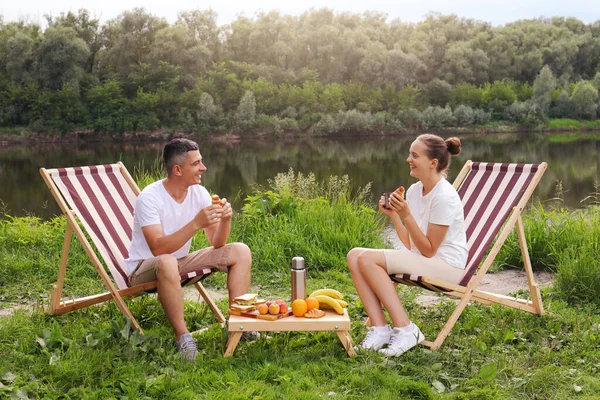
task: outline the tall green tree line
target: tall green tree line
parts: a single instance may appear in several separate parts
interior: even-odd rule
[[[253,18],[239,17],[229,25],[217,25],[217,15],[211,10],[183,11],[173,25],[139,7],[103,23],[86,10],[46,17],[45,29],[32,23],[0,21],[0,126],[30,126],[34,131],[88,129],[110,133],[168,128],[208,131],[296,130],[311,129],[317,133],[332,133],[344,130],[389,130],[465,126],[484,123],[492,119],[535,124],[553,117],[596,119],[599,113],[598,92],[600,85],[600,20],[587,25],[573,17],[523,20],[497,27],[484,22],[449,15],[431,14],[417,24],[388,19],[385,14],[370,11],[362,14],[337,13],[329,9],[311,10],[297,16],[283,15],[275,11],[257,13]]]

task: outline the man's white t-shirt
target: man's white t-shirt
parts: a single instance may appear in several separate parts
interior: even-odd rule
[[[422,232],[427,235],[429,223],[448,226],[448,231],[439,248],[434,256],[439,258],[454,267],[464,269],[466,265],[468,254],[464,220],[464,213],[462,203],[456,189],[443,177],[428,194],[423,197],[423,185],[420,181],[410,186],[406,194],[406,200],[414,218]],[[415,245],[411,236],[411,251],[421,254]]]
[[[125,268],[128,274],[131,274],[141,260],[154,257],[144,236],[141,228],[146,226],[160,224],[165,236],[172,234],[180,229],[192,220],[201,209],[211,204],[211,198],[207,190],[202,185],[193,185],[189,187],[185,200],[181,203],[176,202],[165,189],[162,179],[149,185],[137,197],[134,209],[134,222],[131,245],[129,251],[129,258],[125,260]],[[192,239],[190,238],[183,246],[172,254],[178,259],[189,254]]]

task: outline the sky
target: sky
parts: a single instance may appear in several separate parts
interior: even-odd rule
[[[43,14],[58,16],[61,12],[76,11],[81,8],[89,10],[92,15],[98,17],[104,22],[136,7],[143,7],[154,15],[165,18],[171,23],[175,21],[179,11],[199,9],[212,9],[217,13],[219,25],[230,23],[240,15],[252,17],[259,11],[269,11],[276,10],[283,14],[298,15],[312,8],[330,8],[337,12],[361,13],[365,11],[375,11],[387,14],[389,20],[398,18],[404,21],[419,22],[429,12],[439,12],[443,14],[455,14],[460,17],[471,18],[498,26],[521,19],[558,16],[577,18],[585,23],[590,23],[600,20],[600,1],[594,0],[414,0],[372,0],[368,1],[346,0],[301,0],[293,1],[271,0],[208,0],[204,1],[190,0],[103,0],[18,0],[14,1],[4,0],[0,10],[5,22],[21,20],[43,24]]]

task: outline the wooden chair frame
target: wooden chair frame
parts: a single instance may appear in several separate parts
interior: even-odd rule
[[[137,296],[157,288],[157,281],[150,282],[130,287],[119,289],[113,282],[102,263],[94,251],[93,247],[87,239],[77,219],[76,212],[70,208],[51,176],[51,171],[41,167],[40,172],[46,184],[67,220],[67,224],[59,266],[57,283],[53,286],[50,296],[47,312],[52,315],[57,315],[107,301],[113,300],[124,315],[132,320],[132,329],[138,329],[143,333],[142,329],[122,298]],[[70,246],[73,233],[82,245],[86,253],[102,280],[108,291],[104,293],[78,298],[62,298],[62,294]],[[185,280],[185,284],[193,284],[215,316],[219,323],[224,324],[225,318],[200,281],[209,275],[205,275],[189,280]],[[140,190],[122,162],[118,162],[120,171],[135,195],[139,195]]]
[[[443,293],[460,299],[453,312],[433,342],[424,340],[421,344],[434,350],[440,347],[450,332],[469,302],[473,300],[486,305],[497,304],[526,311],[535,314],[543,315],[544,311],[539,288],[535,281],[526,241],[523,223],[521,215],[531,196],[547,168],[547,164],[544,162],[539,165],[535,174],[518,202],[512,209],[502,228],[497,235],[496,240],[489,252],[480,263],[478,269],[466,286],[450,283],[442,280],[426,277],[421,277],[418,283],[397,278],[393,275],[389,276],[396,282],[409,285],[424,287],[429,290]],[[504,243],[514,228],[516,230],[525,272],[527,277],[531,300],[527,300],[510,296],[506,296],[479,290],[479,285],[491,266]],[[471,170],[473,163],[470,159],[465,164],[452,185],[458,190]]]

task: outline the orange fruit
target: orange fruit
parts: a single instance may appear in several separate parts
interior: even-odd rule
[[[297,299],[293,301],[292,306],[292,313],[297,317],[303,317],[305,313],[306,313],[308,309],[307,304],[304,299]]]
[[[311,297],[309,297],[305,299],[305,301],[307,305],[307,311],[309,311],[313,309],[319,309],[319,303],[316,298]]]

